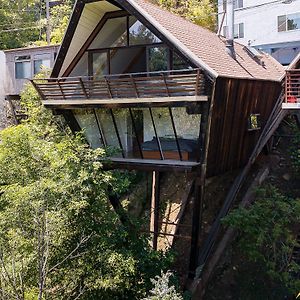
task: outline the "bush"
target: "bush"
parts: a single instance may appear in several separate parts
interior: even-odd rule
[[[224,223],[238,230],[239,235],[237,240],[238,248],[242,256],[242,262],[237,273],[239,298],[248,299],[262,299],[263,295],[267,295],[267,299],[271,294],[273,299],[280,299],[288,293],[294,294],[300,290],[300,282],[294,275],[300,270],[300,266],[295,261],[291,260],[291,256],[293,249],[296,244],[295,235],[292,231],[293,227],[300,221],[300,201],[288,198],[282,195],[271,185],[257,191],[257,197],[256,201],[249,209],[239,208],[235,210],[224,219]]]

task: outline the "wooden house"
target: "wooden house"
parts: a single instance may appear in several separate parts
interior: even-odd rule
[[[93,148],[105,146],[118,149],[110,159],[108,168],[135,169],[154,172],[154,220],[158,221],[159,187],[159,172],[190,172],[195,178],[195,194],[191,249],[191,270],[195,269],[197,262],[198,240],[204,191],[205,177],[218,175],[232,169],[241,168],[246,164],[282,90],[283,67],[269,55],[235,43],[233,51],[229,54],[225,39],[178,16],[164,10],[144,0],[77,0],[71,19],[53,69],[51,79],[32,81],[40,95],[45,106],[64,116],[73,131],[84,129],[87,140]]]

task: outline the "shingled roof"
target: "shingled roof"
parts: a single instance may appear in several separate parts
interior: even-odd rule
[[[284,71],[284,67],[272,57],[268,54],[262,53],[262,57],[260,60],[253,58],[243,45],[236,42],[234,43],[236,59],[233,59],[226,51],[225,40],[214,33],[183,18],[167,11],[159,7],[144,0],[126,0],[140,12],[152,25],[157,27],[167,35],[172,36],[175,44],[185,52],[191,56],[197,56],[199,64],[216,76],[246,78],[250,78],[279,81]]]
[[[164,37],[164,40],[170,43],[193,62],[197,66],[203,68],[212,78],[221,77],[233,77],[238,78],[280,81],[284,73],[284,67],[269,55],[265,53],[261,53],[261,59],[254,58],[247,50],[245,46],[235,42],[234,45],[236,56],[235,60],[227,53],[224,38],[218,36],[214,33],[183,18],[167,11],[145,0],[111,0],[115,8],[122,7],[138,17],[154,30],[160,33],[159,37]],[[72,24],[79,22],[81,13],[84,5],[91,5],[89,0],[77,0],[70,23],[63,42],[52,75],[57,77],[68,51],[72,54],[80,50],[78,48],[74,49],[70,46],[72,38],[74,38],[74,31],[81,29]],[[104,3],[107,1],[99,1],[99,4]]]

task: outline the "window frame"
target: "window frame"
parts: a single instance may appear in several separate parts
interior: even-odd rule
[[[277,31],[278,33],[283,32],[288,32],[300,30],[300,26],[299,24],[299,28],[289,29],[289,26],[288,21],[291,21],[295,19],[290,19],[289,20],[289,16],[298,15],[298,20],[299,18],[300,20],[300,12],[293,12],[295,13],[281,15],[277,16]],[[285,19],[284,23],[280,24],[279,21],[280,18],[284,18]],[[280,27],[283,27],[284,24],[284,29],[282,30],[280,30]]]
[[[18,80],[23,80],[27,78],[26,76],[22,77],[17,76],[17,64],[29,63],[30,67],[30,77],[32,77],[32,59],[31,55],[16,55],[14,58],[14,63],[15,79]]]

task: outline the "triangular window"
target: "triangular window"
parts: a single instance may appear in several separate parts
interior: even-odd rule
[[[89,50],[93,49],[106,48],[122,47],[139,45],[143,45],[161,43],[161,40],[155,35],[144,25],[133,16],[125,16],[123,17],[111,18],[107,20],[102,28],[96,37],[90,45]]]

